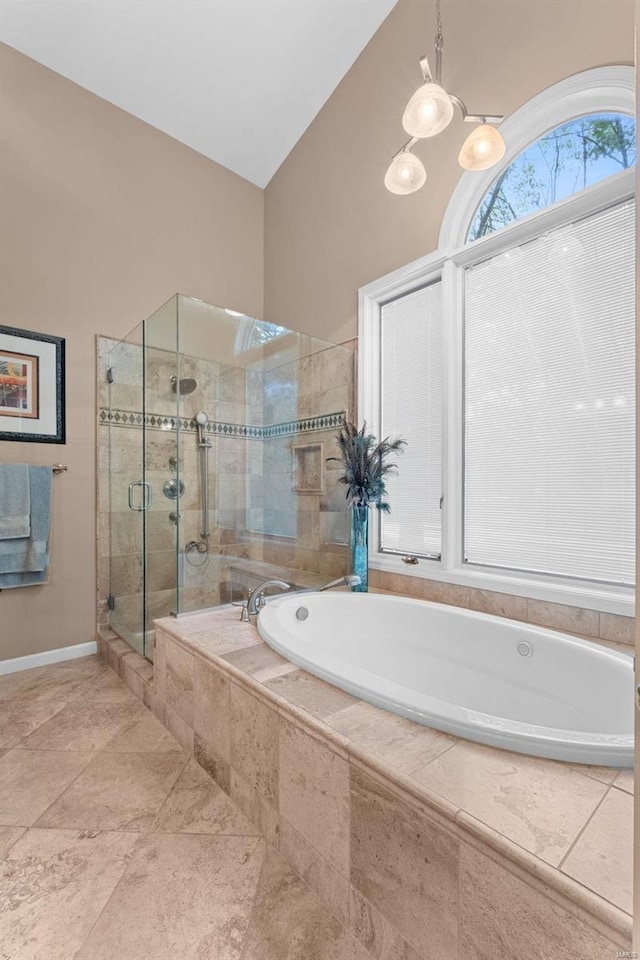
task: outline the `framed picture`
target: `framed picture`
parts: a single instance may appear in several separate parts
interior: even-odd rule
[[[60,443],[65,443],[65,382],[64,363],[65,341],[61,338],[0,325],[0,440],[9,440]]]

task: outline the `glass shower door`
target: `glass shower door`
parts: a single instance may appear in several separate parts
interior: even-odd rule
[[[127,339],[120,342],[110,351],[110,425],[109,432],[110,470],[109,477],[110,499],[110,623],[115,632],[144,656],[146,651],[146,517],[152,503],[152,491],[145,477],[144,380],[144,359],[143,328],[141,324]]]

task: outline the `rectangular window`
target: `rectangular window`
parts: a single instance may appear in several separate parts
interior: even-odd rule
[[[441,282],[437,281],[381,307],[381,437],[401,437],[407,441],[406,452],[398,458],[399,473],[387,481],[391,513],[381,515],[380,550],[387,552],[409,554],[425,557],[439,557],[441,553],[441,495],[443,357],[442,330]]]
[[[634,583],[635,406],[634,271],[634,204],[627,202],[542,236],[467,269],[465,287],[464,559],[469,563],[629,585]],[[398,430],[406,422],[398,415]]]

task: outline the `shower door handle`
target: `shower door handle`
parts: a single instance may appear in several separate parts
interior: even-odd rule
[[[152,494],[151,485],[145,481],[138,481],[129,484],[128,491],[128,504],[130,509],[139,512],[145,512],[149,510],[152,504]],[[133,492],[135,487],[141,487],[143,490],[143,496],[142,505],[138,506],[135,506],[133,500]]]

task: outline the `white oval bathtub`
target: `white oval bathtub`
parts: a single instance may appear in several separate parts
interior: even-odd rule
[[[361,699],[418,722],[461,737],[523,753],[581,763],[625,767],[633,766],[633,658],[593,643],[542,628],[458,608],[408,598],[356,593],[297,593],[275,598],[261,610],[258,620],[259,635],[285,658]]]

